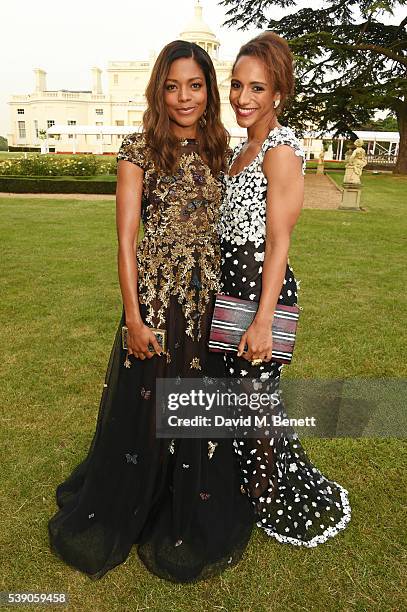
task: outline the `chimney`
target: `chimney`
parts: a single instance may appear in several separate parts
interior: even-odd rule
[[[35,76],[35,92],[40,93],[46,91],[46,72],[43,70],[38,68],[34,70]]]
[[[102,84],[101,77],[102,71],[101,69],[97,67],[93,67],[91,70],[92,74],[92,93],[95,94],[101,94],[103,93],[102,88]]]

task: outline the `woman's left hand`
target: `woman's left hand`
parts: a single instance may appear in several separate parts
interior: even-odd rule
[[[272,357],[272,334],[271,323],[264,323],[254,320],[242,337],[239,344],[237,355],[242,357],[249,361],[260,359],[265,362],[269,362]],[[248,348],[246,352],[245,350],[246,344]]]

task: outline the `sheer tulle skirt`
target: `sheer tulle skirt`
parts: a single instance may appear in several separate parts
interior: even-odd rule
[[[157,377],[219,375],[222,358],[208,353],[206,345],[213,303],[208,304],[207,311],[201,320],[202,336],[198,343],[185,334],[185,321],[177,301],[173,296],[167,315],[169,359],[164,356],[142,361],[130,356],[131,368],[124,367],[125,353],[121,346],[121,327],[125,320],[123,311],[112,346],[100,403],[96,429],[86,457],[57,488],[56,497],[59,510],[50,520],[48,525],[51,548],[66,563],[96,579],[125,560],[134,544],[142,561],[150,571],[163,578],[178,582],[189,582],[209,577],[238,562],[248,542],[255,519],[251,503],[241,491],[242,475],[232,439],[218,440],[215,452],[209,452],[208,439],[160,439],[155,437],[155,382]],[[200,369],[190,367],[193,359],[198,356]]]

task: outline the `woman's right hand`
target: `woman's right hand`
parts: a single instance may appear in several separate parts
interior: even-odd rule
[[[128,324],[127,341],[128,351],[128,355],[133,354],[137,358],[142,360],[147,359],[151,359],[155,354],[162,355],[162,350],[155,335],[150,328],[143,323],[139,324]],[[155,353],[148,350],[148,345],[151,344],[154,348]]]

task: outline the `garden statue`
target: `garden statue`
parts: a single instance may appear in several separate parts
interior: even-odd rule
[[[323,146],[319,154],[319,156],[317,168],[317,174],[324,174],[324,162],[325,150]]]
[[[324,162],[325,150],[326,149],[322,148],[319,154],[319,159],[318,164],[323,164]]]
[[[360,185],[361,182],[360,179],[363,169],[367,163],[366,154],[363,148],[364,141],[360,139],[357,139],[354,144],[355,148],[353,152],[350,156],[346,164],[346,167],[344,179],[344,184],[353,184]]]

